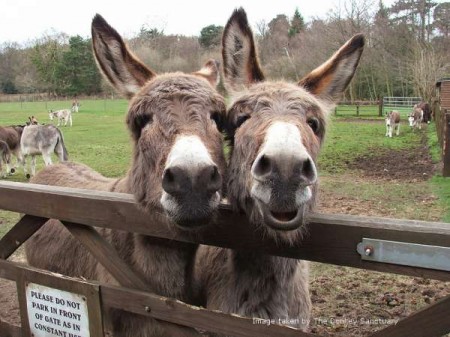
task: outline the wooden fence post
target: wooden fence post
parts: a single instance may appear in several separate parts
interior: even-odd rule
[[[446,177],[450,177],[450,111],[449,113],[447,109],[444,115],[443,136],[443,148],[442,146],[443,155],[442,157],[444,166],[443,169],[443,176]]]

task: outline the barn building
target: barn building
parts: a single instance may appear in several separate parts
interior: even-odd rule
[[[437,92],[437,103],[435,111],[436,128],[438,134],[438,138],[442,148],[443,166],[443,176],[450,177],[450,78],[444,78],[439,80],[436,84]]]
[[[450,111],[450,78],[444,78],[436,82],[437,92],[437,96],[441,110],[448,110],[449,113]]]

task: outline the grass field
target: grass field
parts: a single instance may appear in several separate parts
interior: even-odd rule
[[[82,102],[81,111],[73,115],[73,127],[62,127],[65,143],[69,154],[70,160],[83,163],[93,168],[106,176],[118,176],[124,174],[128,165],[131,151],[130,141],[124,121],[128,104],[126,100],[90,100]],[[33,114],[41,123],[52,123],[48,116],[48,109],[61,109],[70,107],[71,101],[53,101],[46,103],[42,102],[24,103],[0,103],[0,125],[23,124]],[[20,173],[10,179],[19,180],[24,176]],[[38,159],[39,168],[43,166],[43,161]]]

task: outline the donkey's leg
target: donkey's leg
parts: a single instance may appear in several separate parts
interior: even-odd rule
[[[37,156],[33,155],[30,157],[32,158],[31,161],[31,176],[35,176],[36,166],[36,157]]]
[[[29,173],[28,174],[27,165],[27,157],[25,154],[21,159],[20,161],[23,168],[24,175],[25,175],[28,180],[31,177]]]
[[[14,173],[14,171],[10,166],[10,159],[8,159],[5,164],[6,168],[6,175]],[[13,170],[12,172],[10,171]]]
[[[0,153],[0,174],[2,178],[5,178],[7,176],[8,168],[7,168],[6,172],[3,172],[3,166],[2,164],[3,160],[2,156],[3,158],[3,154]]]
[[[64,150],[60,140],[56,145],[54,151],[54,152],[57,156],[59,160],[59,162],[63,162],[64,160]]]
[[[386,132],[385,136],[388,137],[389,133],[389,126],[386,125]]]
[[[72,126],[72,115],[69,116],[69,121],[70,123],[69,122],[71,128]]]
[[[43,152],[42,155],[44,162],[46,166],[52,165],[51,153],[49,152]]]
[[[400,130],[400,124],[397,125],[397,130],[396,135],[399,136]]]

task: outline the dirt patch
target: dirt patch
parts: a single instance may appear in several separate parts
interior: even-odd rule
[[[378,148],[374,151],[368,151],[368,153],[356,158],[354,161],[348,164],[348,168],[358,170],[365,176],[388,180],[398,180],[412,182],[423,181],[432,177],[435,169],[429,150],[427,142],[426,134],[423,133],[419,144],[414,148],[394,150],[382,150]]]
[[[376,331],[393,324],[422,308],[436,302],[449,294],[450,282],[443,282],[367,271],[344,267],[333,267],[326,265],[314,263],[312,267],[313,276],[311,278],[310,289],[313,308],[311,323],[311,332],[327,336],[367,336]]]
[[[16,283],[12,281],[8,281],[0,278],[0,321],[6,322],[16,326],[20,326],[20,314],[17,296],[16,291]]]

